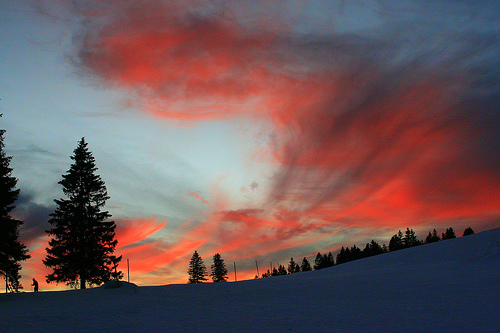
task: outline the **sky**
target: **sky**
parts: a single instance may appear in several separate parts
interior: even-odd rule
[[[70,166],[72,153],[80,139],[85,136],[110,196],[106,206],[116,224],[117,255],[123,255],[122,269],[127,279],[126,258],[130,263],[130,281],[142,286],[187,282],[188,261],[196,249],[209,268],[214,254],[219,252],[231,271],[236,264],[238,280],[254,278],[258,263],[261,275],[268,267],[307,257],[312,261],[317,252],[338,251],[341,246],[363,246],[372,239],[387,244],[393,234],[410,226],[421,239],[434,227],[440,232],[451,226],[460,235],[470,225],[476,232],[500,226],[500,25],[498,1],[260,1],[97,1],[6,1],[0,3],[0,98],[1,128],[6,129],[5,144],[21,192],[14,215],[25,222],[19,234],[33,258],[23,263],[22,282],[26,289],[35,276],[43,289],[63,288],[43,281],[50,271],[41,263],[45,255],[49,214],[55,209],[54,199],[64,197],[59,182]]]

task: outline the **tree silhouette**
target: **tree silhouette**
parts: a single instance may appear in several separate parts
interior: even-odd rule
[[[293,256],[290,260],[290,262],[288,264],[288,273],[291,274],[296,272],[296,267],[297,265],[293,258]]]
[[[456,238],[455,232],[454,231],[452,227],[446,229],[445,233],[442,233],[442,240],[444,240]]]
[[[79,280],[81,289],[85,289],[87,284],[92,285],[99,285],[104,282],[109,281],[114,267],[121,258],[112,256],[118,241],[114,239],[116,224],[112,221],[106,221],[111,215],[106,211],[101,211],[109,197],[104,182],[96,172],[95,160],[83,137],[71,157],[74,162],[59,183],[67,199],[54,200],[56,204],[55,212],[51,214],[49,222],[53,227],[45,232],[52,237],[46,250],[47,255],[43,262],[47,267],[52,267],[53,272],[47,275],[46,282],[65,282],[70,285],[75,285]]]
[[[342,246],[340,251],[339,252],[336,257],[336,261],[337,265],[340,264],[347,262],[346,259],[346,249]],[[348,251],[348,248],[347,249]]]
[[[435,228],[432,233],[431,235],[431,232],[429,232],[427,238],[426,236],[425,243],[427,244],[440,241],[441,239],[439,235],[438,236],[437,232]]]
[[[404,248],[403,239],[403,235],[400,229],[398,232],[398,233],[392,236],[389,243],[389,251],[394,251],[399,250]]]
[[[335,265],[335,261],[333,256],[331,252],[327,253],[329,254],[324,254],[323,256],[324,266],[326,267],[330,267]]]
[[[310,264],[306,257],[304,257],[302,262],[300,268],[302,272],[311,271],[312,271],[311,265]]]
[[[211,274],[213,282],[226,282],[228,278],[227,276],[228,272],[224,261],[219,253],[216,253],[213,257],[213,263],[211,266]]]
[[[318,270],[322,269],[326,267],[325,264],[325,260],[323,256],[318,252],[317,257],[316,255],[314,266],[314,270]]]
[[[420,245],[420,241],[417,238],[415,232],[411,229],[407,228],[407,229],[403,238],[403,246],[406,248],[415,246]]]
[[[0,130],[0,273],[4,275],[8,283],[14,291],[18,291],[22,286],[19,281],[20,278],[21,262],[30,258],[26,246],[19,241],[19,228],[24,223],[11,217],[10,213],[15,208],[14,203],[18,198],[20,190],[15,188],[18,180],[11,175],[13,170],[10,166],[11,157],[6,155],[4,148],[4,136],[5,130]]]
[[[272,275],[272,274],[269,269],[268,269],[266,273],[262,274],[262,278],[264,278],[271,277]]]
[[[463,236],[473,235],[474,233],[473,229],[470,227],[469,227],[465,229],[463,233]]]
[[[372,240],[371,242],[366,244],[365,248],[363,250],[363,257],[367,257],[376,255],[381,254],[382,254],[385,252],[384,250],[376,241]]]
[[[205,266],[203,260],[196,251],[195,251],[190,261],[188,270],[189,278],[188,283],[192,284],[195,283],[202,283],[202,282],[207,280],[207,276],[208,274]]]

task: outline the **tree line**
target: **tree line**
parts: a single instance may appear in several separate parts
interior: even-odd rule
[[[418,239],[413,229],[408,228],[404,234],[401,230],[391,237],[388,248],[385,244],[381,245],[372,240],[362,249],[354,245],[351,247],[342,247],[335,258],[331,252],[322,254],[318,252],[315,258],[313,267],[305,256],[299,265],[292,257],[288,263],[287,267],[280,264],[276,267],[272,267],[262,274],[261,278],[284,275],[321,269],[364,258],[381,254],[449,239],[457,238],[452,226],[440,235],[438,235],[435,228],[423,241]],[[195,251],[190,261],[188,270],[189,278],[188,283],[201,283],[208,280],[207,276],[209,275],[200,255]],[[211,267],[211,274],[213,282],[223,282],[227,281],[227,269],[225,263],[218,252],[213,258],[213,264]],[[463,237],[474,234],[473,228],[468,227],[463,231]]]
[[[289,261],[287,270],[280,264],[278,269],[269,270],[261,276],[264,278],[272,276],[283,275],[313,270],[318,270],[348,262],[385,253],[444,240],[456,238],[454,230],[451,226],[439,236],[434,228],[423,241],[418,239],[413,229],[408,228],[404,234],[399,230],[396,234],[392,236],[389,242],[389,248],[385,244],[381,245],[372,240],[362,249],[354,245],[351,247],[346,247],[342,246],[340,250],[334,258],[333,254],[330,252],[322,254],[318,252],[315,258],[313,267],[312,268],[306,257],[304,257],[300,266],[294,261],[293,256]],[[463,231],[463,237],[474,234],[473,228],[468,227]]]
[[[114,255],[116,244],[115,233],[116,223],[110,220],[111,214],[103,209],[109,198],[105,184],[98,174],[94,158],[88,147],[87,143],[83,137],[70,157],[73,162],[69,169],[59,182],[66,197],[54,200],[56,207],[48,222],[52,227],[45,231],[50,238],[43,264],[53,270],[46,277],[46,282],[65,283],[73,287],[84,289],[88,286],[99,285],[113,279],[118,280],[124,276],[117,268],[122,258]],[[19,241],[19,229],[24,223],[12,217],[12,212],[21,190],[16,189],[17,179],[11,175],[13,170],[10,166],[11,157],[6,155],[4,148],[4,130],[0,130],[0,274],[4,275],[8,290],[17,291],[23,287],[20,283],[21,262],[30,258],[27,247]],[[417,239],[414,231],[408,228],[404,234],[400,231],[391,237],[388,248],[385,244],[381,246],[373,240],[362,250],[355,246],[342,248],[335,258],[331,252],[324,254],[318,253],[312,267],[305,256],[300,264],[291,259],[287,266],[272,267],[262,274],[262,278],[321,269],[367,257],[401,249],[453,238],[457,237],[451,227],[439,236],[435,229],[423,240]],[[213,282],[227,282],[227,268],[219,252],[213,256],[213,263],[210,275],[196,250],[189,264],[189,283],[200,283],[208,280],[207,276],[211,276]],[[474,234],[470,227],[464,230],[464,236]]]

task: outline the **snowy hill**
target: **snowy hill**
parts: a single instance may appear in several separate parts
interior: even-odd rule
[[[224,332],[402,332],[498,332],[500,325],[500,228],[477,234],[399,251],[352,262],[317,271],[256,280],[216,284],[174,285],[155,287],[138,287],[131,285],[116,289],[99,288],[72,291],[8,294],[0,294],[0,331],[5,332],[159,332]]]

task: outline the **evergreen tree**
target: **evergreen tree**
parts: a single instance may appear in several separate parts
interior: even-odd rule
[[[440,241],[441,239],[439,235],[438,236],[437,232],[435,228],[432,233],[432,235],[430,231],[424,241],[427,244]]]
[[[216,253],[213,257],[213,263],[211,267],[211,274],[213,282],[226,282],[228,278],[227,276],[228,272],[224,261],[221,257],[219,253]]]
[[[288,265],[288,273],[291,274],[296,272],[296,265],[297,265],[294,260],[293,257],[290,260],[290,261]]]
[[[351,246],[349,261],[356,260],[363,258],[363,255],[362,250],[355,245],[354,244],[352,248]]]
[[[442,233],[442,240],[444,240],[456,238],[455,232],[454,231],[452,227],[446,229],[445,233]]]
[[[17,291],[23,288],[19,281],[20,279],[21,262],[30,258],[26,246],[19,241],[19,228],[24,223],[11,217],[10,213],[15,208],[14,203],[18,198],[20,190],[15,188],[18,180],[11,175],[13,170],[10,166],[11,157],[6,155],[4,148],[4,134],[5,130],[0,130],[0,274],[4,275],[7,283],[11,286],[12,290]]]
[[[188,272],[189,276],[189,281],[187,282],[191,284],[194,283],[202,283],[202,282],[207,280],[206,276],[208,275],[206,268],[204,264],[203,260],[196,251],[195,251],[190,261],[189,266]]]
[[[385,253],[384,252],[384,249],[375,241],[373,240],[369,243],[367,243],[363,251],[363,256],[366,257],[372,256]]]
[[[289,274],[287,273],[287,269],[285,268],[286,267],[280,264],[278,268],[278,275],[285,275]]]
[[[395,251],[404,248],[403,239],[403,235],[400,229],[399,232],[391,237],[389,244],[389,251]]]
[[[116,280],[116,283],[118,287],[120,286],[119,281],[119,280],[123,278],[123,272],[117,270],[120,260],[121,262],[122,256],[117,257],[113,255],[114,256],[110,256],[111,266],[111,275],[114,280]]]
[[[465,229],[463,235],[464,236],[473,235],[474,233],[473,229],[470,227],[469,227]]]
[[[339,252],[336,257],[336,261],[337,265],[340,264],[347,262],[346,257],[346,249],[342,246],[340,251]]]
[[[335,261],[333,256],[331,252],[329,252],[325,259],[326,263],[327,268],[328,267],[331,267],[335,265]]]
[[[300,267],[297,263],[295,264],[294,273],[298,273],[301,272],[301,268]]]
[[[53,228],[46,231],[51,238],[47,249],[47,255],[43,262],[47,267],[51,267],[54,271],[46,276],[47,282],[65,282],[70,285],[76,285],[76,281],[80,281],[80,288],[85,289],[87,285],[97,285],[110,280],[113,268],[122,257],[112,257],[116,245],[115,234],[116,223],[106,220],[112,216],[106,211],[101,211],[109,197],[104,182],[96,172],[95,160],[83,137],[71,157],[74,162],[59,183],[67,199],[54,200],[56,204],[56,208],[49,221]]]
[[[325,263],[324,258],[318,251],[318,253],[315,259],[314,270],[319,270],[325,267]]]
[[[269,272],[269,268],[266,273],[262,274],[262,278],[264,278],[271,277],[272,275],[270,271]]]
[[[386,253],[389,252],[388,248],[385,243],[382,245],[382,253]]]
[[[302,272],[311,271],[312,271],[311,265],[310,264],[306,257],[304,257],[302,262],[300,268]]]
[[[406,248],[415,246],[420,245],[420,243],[416,236],[415,232],[411,229],[407,228],[407,229],[403,238],[403,246]]]

